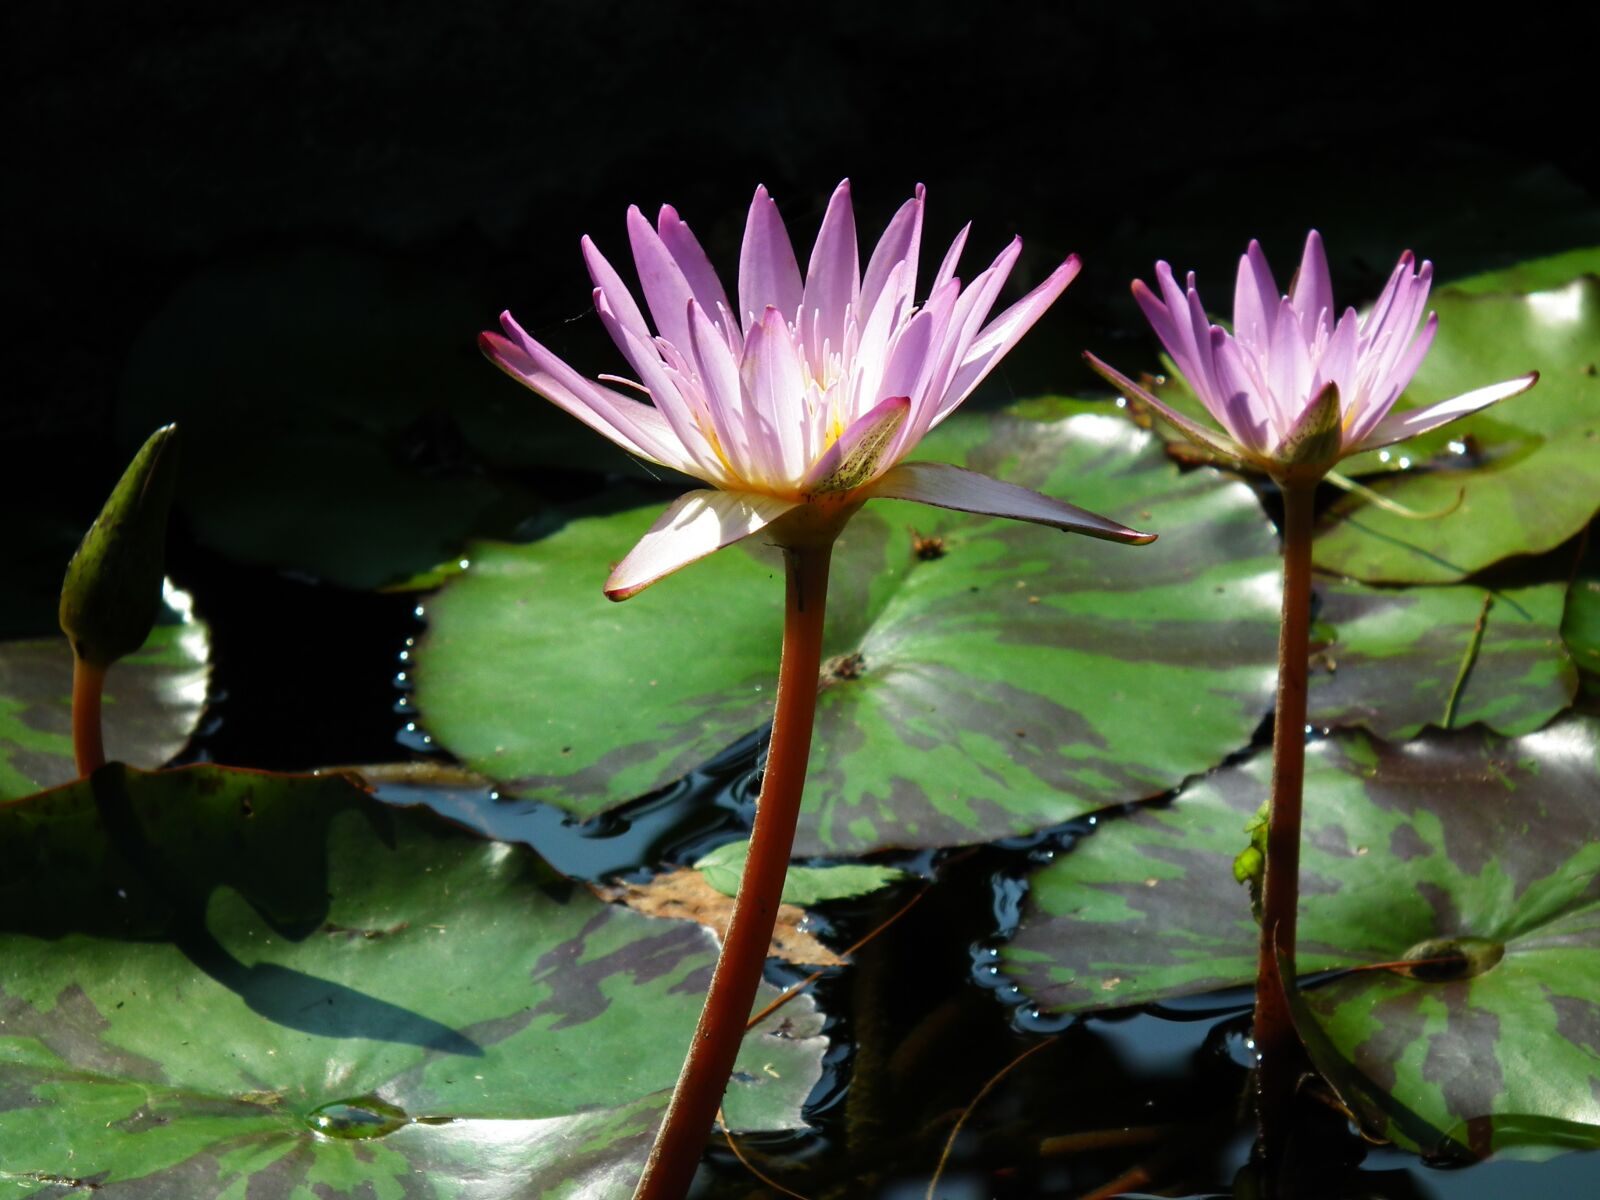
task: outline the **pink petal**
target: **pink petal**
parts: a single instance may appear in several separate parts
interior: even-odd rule
[[[1403,315],[1408,311],[1420,311],[1421,304],[1413,304],[1411,294],[1421,280],[1413,272],[1414,255],[1408,250],[1403,252],[1373,307],[1362,323],[1361,333],[1364,347],[1374,345],[1383,334],[1401,326],[1406,334],[1415,326],[1415,316],[1407,323]],[[1425,263],[1424,267],[1431,281],[1431,264]],[[1424,285],[1422,304],[1426,302],[1426,285]]]
[[[636,206],[630,206],[627,216],[627,229],[643,293],[658,331],[666,340],[681,348],[687,345],[689,331],[686,317],[688,301],[693,297],[692,289],[668,247]]]
[[[924,204],[925,187],[918,183],[913,198],[904,203],[889,223],[871,255],[862,281],[857,318],[859,324],[865,324],[876,310],[880,299],[889,304],[897,303],[904,296],[914,295]],[[902,261],[911,266],[885,295],[885,288],[889,287],[891,274]]]
[[[758,435],[752,437],[752,452],[762,458],[762,478],[772,481],[797,482],[806,468],[803,439],[805,418],[804,371],[787,322],[776,308],[768,308],[747,334],[741,369],[743,386],[756,415]]]
[[[1404,280],[1384,320],[1375,328],[1366,350],[1370,363],[1369,386],[1376,392],[1390,391],[1396,397],[1410,379],[1410,372],[1398,387],[1388,387],[1399,374],[1401,362],[1412,361],[1412,373],[1421,360],[1414,356],[1413,334],[1422,318],[1431,285],[1432,264],[1424,261],[1415,278]]]
[[[1258,241],[1252,240],[1240,262],[1237,274],[1233,317],[1235,338],[1251,346],[1264,346],[1268,344],[1273,316],[1276,312],[1281,298],[1267,261]]]
[[[1245,449],[1263,456],[1276,440],[1276,434],[1270,431],[1270,404],[1264,397],[1264,387],[1250,369],[1251,358],[1236,339],[1230,338],[1221,329],[1213,329],[1213,335],[1218,407],[1210,410],[1227,432]]]
[[[915,313],[896,333],[889,349],[886,365],[878,386],[878,396],[905,396],[921,399],[925,390],[923,386],[932,363],[934,345],[933,336],[937,330],[941,313],[931,305],[926,305]],[[952,292],[948,289],[940,294],[947,304]]]
[[[479,347],[500,369],[634,455],[671,468],[692,473],[691,459],[685,454],[663,416],[652,407],[585,379],[524,332],[507,311],[500,318],[510,340],[495,333],[480,334]]]
[[[951,279],[941,286],[894,336],[889,349],[889,360],[878,386],[877,396],[908,394],[912,403],[910,417],[900,430],[890,456],[896,461],[910,451],[940,417],[941,405],[956,364],[964,302],[975,289],[962,292],[959,280]]]
[[[1280,441],[1287,436],[1302,412],[1310,404],[1312,366],[1307,339],[1292,301],[1286,298],[1281,300],[1272,329],[1266,381],[1271,408],[1272,425]]]
[[[699,426],[694,404],[667,369],[654,345],[642,343],[631,331],[619,323],[602,298],[597,307],[603,323],[639,373],[641,382],[650,393],[656,411],[662,415],[670,426],[677,441],[693,463],[690,473],[706,480],[721,483],[727,479],[726,470]]]
[[[969,221],[958,233],[950,245],[935,275],[930,291],[930,295],[956,276],[956,270],[971,228]]]
[[[748,477],[755,468],[751,453],[751,438],[754,422],[747,420],[737,358],[720,332],[697,302],[691,299],[687,306],[689,341],[687,348],[695,374],[699,378],[713,426],[734,471],[739,477]]]
[[[663,577],[719,549],[757,533],[800,503],[761,494],[699,489],[682,495],[669,507],[612,572],[605,585],[605,594],[612,600],[627,599]]]
[[[867,490],[871,496],[914,501],[954,510],[1027,521],[1106,540],[1142,545],[1155,540],[1156,534],[1139,532],[1060,500],[950,464],[925,462],[906,462],[892,468]]]
[[[984,328],[970,347],[949,388],[946,399],[941,405],[941,412],[951,411],[972,393],[1075,278],[1082,266],[1078,257],[1072,254],[1040,284]]]
[[[1316,365],[1310,391],[1315,395],[1327,381],[1337,383],[1347,409],[1355,395],[1359,373],[1358,317],[1354,309],[1348,309],[1332,328],[1332,332]]]
[[[808,495],[852,491],[873,478],[895,440],[895,436],[908,417],[911,406],[910,397],[902,395],[886,399],[852,423],[829,449],[818,458],[801,481],[801,490]]]
[[[948,323],[933,345],[933,371],[926,380],[925,407],[917,413],[917,427],[907,434],[915,443],[928,429],[953,411],[958,401],[950,388],[961,363],[968,357],[990,311],[1019,257],[1022,247],[1021,238],[1013,238],[986,270],[982,272],[957,297]]]
[[[695,299],[715,326],[722,328],[723,313],[732,311],[724,289],[706,253],[688,225],[682,221],[672,206],[664,204],[658,215],[657,229],[659,237],[675,260]]]
[[[1313,338],[1317,328],[1331,326],[1334,312],[1330,275],[1324,247],[1319,233],[1312,229],[1308,234],[1299,268],[1290,287],[1289,296],[1308,340]]]
[[[1434,429],[1502,400],[1526,391],[1538,381],[1539,375],[1536,371],[1514,379],[1491,385],[1424,407],[1389,413],[1357,444],[1345,449],[1346,454],[1382,447]]]
[[[808,266],[799,324],[807,357],[814,370],[820,370],[824,343],[836,354],[842,350],[846,311],[858,307],[860,294],[860,269],[849,183],[846,179],[838,185],[830,199]]]
[[[1232,459],[1239,459],[1241,446],[1227,437],[1203,426],[1159,400],[1151,393],[1089,352],[1084,352],[1084,357],[1091,367],[1126,397],[1136,398],[1154,409],[1180,432],[1201,447]]]
[[[741,251],[738,287],[741,319],[747,332],[760,321],[768,307],[774,308],[792,322],[798,315],[803,294],[803,285],[792,245],[774,203],[764,187],[758,187],[749,212]]]
[[[1133,295],[1174,362],[1175,366],[1207,408],[1220,417],[1220,392],[1216,380],[1209,325],[1190,278],[1188,290],[1180,288],[1168,263],[1157,262],[1156,273],[1162,295],[1160,299],[1140,280],[1132,284]]]
[[[651,333],[641,311],[619,275],[587,235],[581,241],[583,257],[597,292],[604,295],[620,325],[627,328],[641,341],[649,341]],[[626,350],[621,341],[616,341],[620,349]]]
[[[905,314],[910,308],[910,291],[901,286],[902,278],[915,273],[911,262],[903,261],[895,265],[886,284],[886,291],[859,328],[850,402],[852,411],[860,411],[884,394],[879,386],[889,355],[892,337],[907,324]]]

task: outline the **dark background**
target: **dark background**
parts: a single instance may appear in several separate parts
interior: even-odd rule
[[[1403,3],[1284,4],[744,3],[441,0],[81,4],[6,5],[11,216],[3,259],[13,305],[5,434],[70,433],[78,450],[106,434],[131,343],[180,286],[213,263],[281,257],[308,246],[350,248],[459,278],[481,299],[480,327],[509,305],[532,329],[587,312],[589,287],[576,248],[584,231],[625,260],[624,208],[673,202],[729,272],[748,196],[757,181],[773,190],[805,251],[833,183],[852,176],[866,245],[917,180],[929,186],[929,256],[969,217],[976,223],[965,274],[1020,231],[1029,246],[1017,283],[1027,283],[1074,249],[1087,269],[1060,305],[1141,340],[1124,287],[1157,256],[1200,268],[1220,309],[1228,304],[1232,257],[1256,235],[1286,276],[1306,227],[1322,226],[1344,287],[1370,286],[1407,244],[1435,259],[1444,277],[1596,238],[1592,209],[1597,187],[1595,33],[1527,4],[1496,6],[1493,20]],[[1015,386],[1077,383],[1076,346],[1056,345],[1054,361]],[[272,371],[271,345],[241,370]],[[600,356],[579,363],[591,373],[617,365]]]

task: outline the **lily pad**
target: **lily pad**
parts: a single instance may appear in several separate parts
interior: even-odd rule
[[[889,847],[957,845],[1033,830],[1108,804],[1159,794],[1246,744],[1272,702],[1279,581],[1275,539],[1250,488],[1212,471],[1181,472],[1165,459],[1157,440],[1111,415],[1045,419],[1032,417],[959,418],[942,425],[921,452],[1044,491],[1163,534],[1151,547],[1131,548],[909,504],[874,501],[852,520],[837,549],[811,771],[795,849],[800,856],[852,855]],[[715,555],[619,606],[601,596],[603,576],[659,514],[647,509],[576,522],[534,545],[474,545],[471,568],[428,605],[429,630],[417,653],[416,704],[436,741],[513,793],[588,817],[670,783],[769,719],[781,636],[783,581],[775,550],[748,543]]]
[[[296,256],[214,267],[186,283],[138,339],[125,380],[118,427],[130,444],[169,419],[181,423],[185,445],[177,502],[198,540],[232,556],[364,589],[395,582],[446,562],[470,535],[507,535],[541,507],[537,498],[493,469],[506,449],[551,432],[550,454],[576,439],[558,426],[553,406],[532,404],[483,363],[471,339],[486,318],[471,290],[458,280],[421,275],[412,267],[347,253],[304,252]]]
[[[1577,687],[1577,674],[1560,634],[1566,588],[1558,583],[1488,591],[1472,586],[1375,588],[1347,582],[1317,582],[1321,604],[1313,637],[1308,718],[1314,725],[1360,726],[1388,739],[1410,738],[1428,724],[1444,729],[1481,722],[1499,733],[1531,733],[1569,705]]]
[[[0,947],[7,966],[0,994],[0,1177],[13,1182],[111,1187],[123,1198],[315,1192],[318,1196],[629,1195],[694,1024],[715,955],[712,937],[693,923],[653,920],[605,903],[559,877],[528,849],[483,840],[423,813],[385,808],[339,777],[286,777],[201,766],[149,775],[113,764],[86,781],[0,806]],[[725,1109],[735,1127],[774,1130],[801,1126],[800,1106],[821,1070],[817,1013],[805,1003],[784,1007],[748,1042]]]
[[[1483,1118],[1542,1138],[1558,1123],[1566,1139],[1580,1126],[1589,1145],[1600,1142],[1600,808],[1594,803],[1600,770],[1600,721],[1571,714],[1539,732],[1511,740],[1471,733],[1433,734],[1397,747],[1356,734],[1319,741],[1308,750],[1298,965],[1301,972],[1367,966],[1302,995],[1304,1003],[1339,1051],[1397,1105],[1444,1134]],[[1110,1008],[1247,983],[1254,977],[1257,934],[1246,891],[1234,883],[1228,865],[1268,784],[1271,763],[1265,753],[1197,784],[1172,803],[1113,820],[1035,876],[1021,930],[1002,955],[1006,968],[1040,1007],[1063,1012]]]
[[[163,616],[142,648],[110,667],[102,709],[107,756],[148,768],[162,765],[183,749],[200,720],[207,698],[210,644],[208,627],[193,616],[191,597],[167,584]],[[78,778],[70,733],[73,656],[65,636],[0,642],[0,800],[21,796]]]
[[[1562,636],[1590,689],[1600,689],[1600,548],[1593,543],[1592,536],[1578,565],[1568,592],[1562,626]]]
[[[904,878],[906,873],[898,869],[869,864],[844,864],[833,866],[790,866],[785,878],[781,900],[786,904],[807,907],[833,900],[857,897],[882,889]],[[724,844],[692,864],[713,888],[727,896],[736,896],[748,854],[748,839]]]
[[[1475,416],[1385,450],[1345,461],[1346,474],[1389,469],[1391,475],[1366,482],[1381,494],[1415,512],[1443,515],[1417,520],[1385,512],[1352,495],[1339,500],[1324,518],[1313,553],[1320,568],[1371,582],[1453,582],[1512,555],[1544,553],[1581,530],[1600,507],[1600,279],[1585,276],[1556,289],[1524,295],[1437,293],[1434,304],[1440,320],[1436,341],[1405,396],[1406,404],[1423,405],[1537,368],[1542,376],[1536,387]]]
[[[1493,292],[1530,293],[1560,287],[1583,275],[1600,275],[1600,246],[1590,246],[1532,259],[1500,270],[1449,281],[1450,291],[1474,294]]]

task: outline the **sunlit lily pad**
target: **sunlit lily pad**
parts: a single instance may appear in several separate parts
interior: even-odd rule
[[[795,851],[802,855],[854,854],[892,846],[953,846],[1031,830],[1106,804],[1159,794],[1246,744],[1271,703],[1279,570],[1274,537],[1250,488],[1211,471],[1180,473],[1152,437],[1113,417],[1080,415],[1062,421],[1013,417],[952,419],[924,446],[925,457],[956,461],[1051,493],[1163,535],[1153,546],[1132,548],[909,504],[872,501],[840,540],[831,590],[825,665],[808,792]],[[416,699],[425,725],[440,743],[513,794],[537,798],[586,818],[671,782],[770,718],[781,632],[783,580],[774,550],[748,543],[712,556],[619,606],[601,597],[604,575],[658,515],[648,509],[576,522],[535,545],[475,545],[471,569],[426,606],[430,629],[417,654]]]
[[[1356,734],[1320,741],[1308,751],[1298,966],[1302,972],[1443,957],[1434,974],[1423,968],[1366,970],[1305,993],[1305,1001],[1339,1049],[1399,1104],[1441,1132],[1491,1114],[1523,1127],[1542,1122],[1584,1127],[1592,1145],[1600,1124],[1600,934],[1600,721],[1570,715],[1534,734],[1510,740],[1470,733],[1434,734],[1397,747]],[[1005,967],[1043,1009],[1077,1011],[1116,1007],[1245,983],[1255,976],[1256,934],[1246,891],[1233,881],[1228,864],[1246,840],[1243,828],[1266,792],[1271,763],[1264,754],[1199,782],[1173,802],[1113,820],[1035,876],[1021,930],[1004,952]],[[1465,978],[1448,964],[1453,946],[1471,950],[1482,972]]]
[[[1360,726],[1389,739],[1411,737],[1426,725],[1453,729],[1480,721],[1499,733],[1520,734],[1537,729],[1570,704],[1578,679],[1560,632],[1566,588],[1560,583],[1488,591],[1472,586],[1384,588],[1318,580],[1315,590],[1321,601],[1313,637],[1308,718],[1315,726]]]
[[[339,777],[296,778],[200,767],[150,776],[112,765],[92,779],[0,807],[0,1132],[0,1179],[38,1183],[78,1180],[128,1198],[310,1193],[320,1196],[628,1195],[694,1024],[715,955],[711,935],[692,923],[642,918],[560,878],[526,848],[485,841],[423,813],[383,807]],[[822,1045],[815,1010],[803,1002],[785,1007],[748,1043],[725,1110],[737,1128],[786,1129],[802,1125],[799,1107],[819,1074]]]
[[[1438,335],[1403,402],[1419,406],[1537,368],[1542,378],[1533,390],[1439,431],[1342,464],[1347,473],[1394,468],[1407,461],[1412,469],[1364,480],[1387,498],[1430,517],[1418,521],[1386,512],[1353,495],[1340,499],[1322,521],[1314,552],[1319,567],[1372,582],[1453,582],[1512,555],[1543,553],[1579,532],[1600,507],[1600,280],[1586,276],[1556,289],[1523,295],[1437,293],[1433,302],[1440,319]]]
[[[1587,246],[1519,263],[1504,269],[1448,281],[1449,290],[1474,294],[1493,292],[1529,293],[1561,287],[1584,275],[1600,275],[1600,246]]]
[[[470,535],[507,535],[540,508],[537,499],[492,469],[509,450],[548,434],[550,461],[571,463],[577,426],[547,405],[529,403],[480,359],[473,334],[490,316],[461,281],[418,273],[415,267],[349,253],[304,252],[297,255],[215,267],[187,282],[141,335],[131,355],[118,422],[131,445],[168,420],[181,423],[185,445],[177,505],[198,539],[230,555],[356,587],[375,587],[427,571],[453,556]]]
[[[209,633],[206,625],[193,616],[189,596],[169,587],[163,617],[141,650],[117,662],[108,672],[103,711],[106,753],[110,758],[147,767],[160,766],[181,751],[198,724],[206,702],[209,671]],[[71,739],[72,652],[65,636],[0,642],[0,800],[21,796],[77,778]]]

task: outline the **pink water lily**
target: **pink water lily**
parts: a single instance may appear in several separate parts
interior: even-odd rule
[[[955,273],[968,230],[957,235],[920,305],[914,300],[924,201],[922,188],[898,210],[861,271],[847,180],[833,192],[804,278],[773,199],[759,187],[749,208],[734,307],[698,241],[671,206],[662,208],[654,228],[635,206],[626,217],[632,253],[655,333],[616,270],[586,237],[582,243],[600,318],[638,378],[587,380],[502,314],[503,333],[481,334],[482,350],[503,370],[639,458],[689,474],[714,486],[681,495],[614,570],[604,589],[612,599],[624,599],[697,558],[766,529],[775,542],[831,535],[865,499],[881,496],[1030,521],[1110,540],[1137,543],[1153,538],[1053,498],[956,467],[902,460],[977,387],[1078,273],[1075,255],[994,320],[984,323],[1022,250],[1017,238],[964,289]],[[649,404],[606,384],[617,383],[648,396]]]
[[[1351,307],[1336,317],[1323,241],[1314,229],[1307,237],[1300,265],[1287,295],[1280,294],[1259,243],[1252,241],[1238,268],[1232,333],[1208,320],[1191,272],[1181,288],[1166,261],[1156,265],[1160,296],[1139,280],[1131,286],[1135,297],[1178,370],[1226,434],[1209,429],[1177,411],[1091,354],[1085,357],[1112,385],[1150,405],[1193,441],[1210,450],[1257,465],[1276,476],[1289,472],[1320,477],[1340,458],[1423,433],[1530,388],[1538,379],[1537,371],[1423,407],[1391,411],[1429,350],[1438,322],[1431,312],[1419,328],[1432,280],[1431,262],[1416,268],[1410,251],[1403,253],[1375,305],[1363,318]]]

